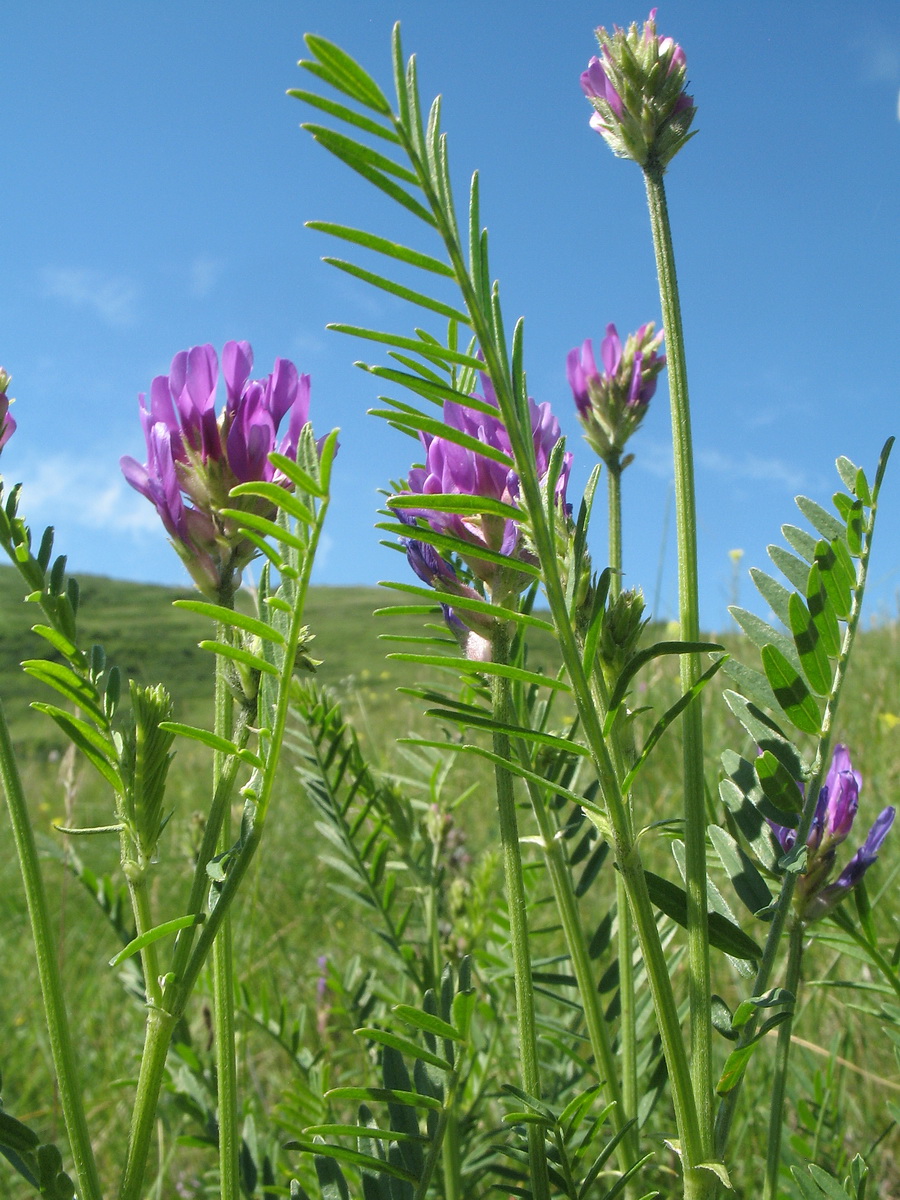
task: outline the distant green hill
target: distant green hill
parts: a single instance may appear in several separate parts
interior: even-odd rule
[[[102,643],[110,663],[120,665],[125,675],[144,683],[164,682],[176,699],[181,716],[200,721],[211,714],[212,655],[199,649],[198,641],[211,635],[207,620],[172,606],[174,599],[196,597],[196,592],[93,576],[78,576],[81,599],[79,618],[82,644]],[[414,617],[374,618],[373,610],[405,602],[403,594],[375,587],[313,587],[306,616],[315,636],[311,654],[324,661],[317,675],[328,686],[339,686],[345,681],[367,694],[368,701],[386,702],[398,684],[413,681],[414,673],[407,665],[386,662],[386,654],[398,647],[379,641],[379,633],[419,632],[423,620]],[[0,694],[16,740],[35,746],[57,744],[60,739],[50,721],[29,711],[27,704],[44,690],[21,670],[20,663],[27,658],[51,656],[47,644],[30,630],[42,617],[36,605],[23,603],[25,587],[13,567],[0,567]]]
[[[79,575],[80,596],[79,625],[82,646],[102,643],[109,663],[118,665],[125,675],[146,684],[165,683],[176,701],[178,717],[196,723],[211,723],[213,655],[199,649],[198,641],[211,636],[208,620],[171,605],[176,598],[196,598],[196,591]],[[419,668],[386,659],[390,652],[407,648],[378,636],[421,633],[430,619],[405,615],[374,617],[374,610],[409,603],[410,596],[386,587],[312,587],[305,616],[315,637],[310,654],[323,662],[316,675],[321,683],[353,697],[353,711],[365,721],[400,733],[412,710],[395,688],[421,681]],[[49,645],[30,630],[43,616],[36,605],[23,603],[26,588],[13,567],[0,565],[0,695],[14,738],[20,745],[36,751],[64,745],[62,736],[47,717],[32,712],[28,706],[33,699],[50,698],[44,688],[21,670],[20,662],[32,657],[54,657]],[[551,636],[533,638],[532,664],[538,669],[557,662]]]

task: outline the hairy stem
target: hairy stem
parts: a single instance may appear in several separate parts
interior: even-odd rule
[[[795,997],[793,1013],[779,1026],[770,1110],[769,1131],[767,1147],[765,1186],[763,1200],[778,1200],[778,1187],[787,1074],[791,1047],[791,1036],[799,995],[804,929],[802,921],[794,919],[789,935],[785,986]]]
[[[233,958],[233,933],[230,913],[225,914],[218,936],[212,945],[213,1009],[212,1017],[214,1036],[217,1084],[220,1185],[222,1200],[239,1200],[239,1163],[240,1141],[235,1038]],[[228,661],[223,655],[216,655],[215,734],[228,740],[233,735],[234,700],[227,677]],[[226,852],[231,846],[230,804],[225,804],[217,849],[220,854]],[[213,784],[214,796],[227,765],[223,754],[217,752],[214,761]],[[222,589],[219,603],[233,607],[233,588]],[[219,642],[229,642],[230,635],[227,627],[220,623],[217,632]]]
[[[119,1193],[120,1200],[141,1200],[145,1171],[156,1122],[158,1098],[164,1075],[168,1047],[177,1019],[174,1015],[152,1006],[148,1013],[144,1047],[136,1092],[125,1167]]]
[[[636,1117],[638,1103],[635,983],[633,955],[634,932],[624,879],[616,873],[617,930],[620,1008],[620,1031],[622,1086],[622,1105],[627,1118]],[[622,550],[622,504],[621,483],[622,469],[619,461],[607,461],[609,553],[609,564],[612,570],[610,582],[610,602],[614,601],[620,594],[623,565]],[[620,752],[614,735],[613,750],[619,779],[624,777]],[[631,806],[628,800],[628,814],[631,819]]]
[[[683,713],[684,838],[687,909],[691,1072],[705,1157],[712,1155],[713,1099],[711,995],[708,925],[705,788],[704,783],[702,706],[697,699]],[[684,339],[673,248],[662,170],[645,169],[645,181],[656,260],[667,355],[672,420],[678,559],[680,636],[687,641],[700,640],[696,513],[691,426]],[[680,656],[681,691],[688,692],[703,673],[698,653]]]
[[[512,773],[498,762],[494,765],[514,972],[520,1065],[523,1089],[538,1100],[542,1097],[538,1055],[533,983],[528,936],[527,907],[520,848]],[[544,1129],[536,1123],[528,1123],[528,1137],[532,1195],[535,1200],[549,1200],[550,1195]],[[509,680],[495,674],[491,678],[494,720],[507,726],[511,721],[511,701]],[[509,661],[509,634],[499,623],[492,640],[494,662],[505,663]],[[506,733],[495,731],[493,735],[493,749],[498,758],[508,762],[511,755],[510,739]]]

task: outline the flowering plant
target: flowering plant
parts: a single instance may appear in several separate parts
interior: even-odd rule
[[[799,917],[805,921],[821,919],[862,880],[865,873],[877,859],[877,854],[894,820],[896,808],[888,806],[883,809],[869,831],[863,844],[856,852],[835,881],[827,882],[833,870],[837,849],[850,833],[856,817],[862,780],[860,774],[853,769],[847,748],[839,743],[835,748],[831,765],[818,797],[806,844],[808,853],[805,867],[798,880],[794,901]],[[785,855],[793,849],[797,836],[796,829],[769,822]]]
[[[807,530],[789,524],[769,555],[786,583],[758,570],[753,577],[776,624],[736,605],[737,654],[701,637],[692,439],[685,349],[663,175],[694,119],[682,48],[657,34],[654,9],[643,28],[599,30],[601,50],[582,79],[604,139],[644,171],[665,339],[648,323],[623,342],[610,324],[596,360],[589,340],[565,364],[579,417],[607,475],[609,546],[602,560],[592,542],[600,463],[572,505],[572,457],[549,405],[529,398],[521,321],[508,341],[473,179],[466,230],[457,220],[438,101],[424,124],[415,68],[394,32],[395,105],[345,51],[310,34],[308,72],[340,97],[294,93],[339,126],[308,125],[315,139],[425,225],[431,251],[329,221],[310,225],[403,269],[403,281],[338,259],[338,267],[447,321],[446,333],[336,328],[389,350],[391,365],[363,364],[404,394],[377,414],[415,438],[425,456],[390,497],[386,523],[418,581],[388,584],[409,599],[389,611],[427,622],[387,637],[407,647],[390,655],[415,673],[406,689],[439,725],[402,738],[402,767],[354,731],[348,707],[311,677],[306,602],[330,496],[337,432],[316,441],[309,422],[309,380],[284,358],[257,381],[249,342],[224,344],[225,407],[216,414],[219,359],[210,344],[180,352],[140,404],[148,461],[121,460],[127,482],[150,500],[202,596],[175,603],[215,629],[199,643],[215,664],[213,728],[180,720],[168,688],[129,681],[81,631],[78,586],[53,552],[53,529],[33,539],[13,487],[0,506],[0,542],[43,615],[33,631],[49,648],[23,668],[54,696],[34,703],[93,768],[111,813],[108,825],[55,827],[67,839],[89,834],[118,841],[118,864],[101,877],[66,848],[59,856],[96,900],[117,940],[129,1018],[136,998],[145,1029],[122,1152],[109,1154],[85,1089],[44,882],[34,819],[1,707],[0,768],[26,897],[73,1179],[59,1149],[0,1107],[0,1155],[43,1200],[102,1200],[115,1173],[119,1200],[168,1195],[225,1200],[462,1200],[499,1191],[536,1200],[672,1195],[709,1200],[736,1189],[777,1200],[788,1161],[803,1192],[863,1200],[868,1168],[857,1155],[843,1184],[818,1163],[822,1119],[807,1164],[797,1133],[783,1151],[792,1057],[809,957],[829,927],[869,966],[868,995],[900,996],[898,953],[885,954],[869,898],[870,872],[895,816],[888,805],[835,880],[838,847],[851,833],[862,785],[845,745],[831,746],[859,624],[889,440],[873,477],[842,456],[832,510],[799,496]],[[666,637],[639,587],[624,587],[620,484],[627,442],[647,413],[664,365],[671,409],[679,590],[677,632]],[[202,815],[186,819],[170,786],[185,746],[213,754]],[[237,940],[232,923],[248,890],[301,925],[306,936],[261,938],[255,909]],[[731,733],[752,749],[711,756],[710,684],[727,674]],[[170,1124],[199,1155],[212,1148],[218,1168],[173,1175]],[[408,285],[409,270],[456,286],[459,306]],[[763,1103],[769,1112],[765,1162],[744,1153]],[[235,602],[241,571],[257,554],[265,558],[253,593]],[[288,962],[270,993],[259,979],[276,943]],[[190,855],[167,848],[170,826],[189,821]],[[10,437],[6,374],[0,371],[0,446]],[[205,776],[191,759],[179,782],[192,799]],[[274,852],[257,874],[257,849],[274,824]],[[322,881],[332,868],[339,913],[323,901]],[[407,713],[391,704],[386,735],[392,741]],[[306,978],[309,1004],[281,993]],[[289,750],[294,769],[279,798],[279,774]],[[296,887],[304,852],[316,874]],[[237,988],[236,955],[252,951]],[[736,660],[758,647],[758,669]],[[841,1139],[829,1162],[849,1158]]]
[[[292,361],[277,358],[272,372],[264,380],[250,380],[254,354],[249,343],[230,341],[224,345],[222,362],[227,402],[218,418],[214,409],[218,379],[218,358],[212,345],[197,346],[174,355],[169,375],[156,376],[152,382],[149,408],[143,393],[140,397],[141,420],[147,447],[147,462],[144,466],[128,455],[120,461],[127,482],[153,502],[176,549],[200,590],[214,597],[237,590],[242,569],[260,552],[235,521],[226,515],[232,489],[240,483],[263,481],[290,488],[291,482],[270,459],[271,452],[295,459],[300,433],[309,418],[310,376],[299,374]],[[256,497],[237,501],[238,507],[270,518],[276,512],[272,502]],[[278,430],[286,416],[289,426],[279,441]]]

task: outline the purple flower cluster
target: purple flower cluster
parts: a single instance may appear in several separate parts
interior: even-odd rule
[[[621,457],[626,442],[642,421],[650,401],[656,390],[658,376],[666,364],[666,358],[658,352],[664,339],[664,333],[654,334],[654,323],[648,323],[627,338],[624,347],[614,324],[609,324],[601,346],[602,372],[597,366],[592,341],[587,338],[581,348],[571,350],[567,359],[567,375],[586,438],[601,459],[614,471],[628,464]]]
[[[876,819],[864,841],[835,881],[827,883],[833,868],[837,849],[850,833],[856,816],[862,782],[860,774],[853,769],[848,750],[839,743],[835,748],[831,765],[817,801],[813,822],[807,840],[808,857],[806,869],[799,877],[795,902],[802,918],[809,922],[823,916],[846,896],[877,858],[877,854],[895,817],[894,806],[885,807]],[[769,822],[783,852],[788,853],[796,843],[796,830]]]
[[[601,55],[593,57],[581,77],[581,87],[595,109],[590,123],[604,138],[618,156],[631,158],[644,168],[662,170],[689,138],[688,131],[696,111],[691,97],[685,93],[686,61],[684,50],[669,37],[660,38],[656,31],[654,7],[640,32],[634,23],[627,31],[615,26],[612,34],[602,27],[596,31]]]
[[[4,447],[16,429],[16,422],[9,414],[9,407],[11,400],[7,395],[7,390],[12,377],[0,366],[0,451]]]
[[[288,487],[288,480],[274,468],[267,455],[274,450],[291,459],[296,456],[299,436],[308,419],[310,382],[289,360],[277,358],[271,375],[261,380],[252,380],[253,351],[248,341],[225,343],[221,360],[227,395],[224,410],[217,416],[215,408],[219,366],[215,349],[209,344],[175,354],[169,373],[152,381],[149,408],[143,393],[140,397],[141,420],[147,447],[147,463],[143,466],[131,457],[122,457],[121,466],[127,482],[154,504],[175,547],[201,591],[218,597],[237,586],[242,568],[256,555],[256,548],[220,511],[227,507],[264,511],[258,498],[229,499],[229,491],[241,482],[270,481]],[[287,416],[288,430],[279,440],[279,427]]]
[[[488,588],[492,601],[501,604],[524,585],[525,577],[515,569],[515,561],[533,561],[518,520],[488,512],[457,514],[428,508],[428,495],[461,495],[499,501],[515,508],[519,506],[520,479],[513,467],[449,439],[422,432],[420,436],[426,453],[425,464],[409,471],[407,495],[422,496],[422,504],[399,510],[406,523],[412,524],[415,517],[424,518],[435,533],[452,536],[459,541],[458,555],[475,577]],[[472,394],[479,407],[446,401],[442,415],[447,426],[512,459],[512,448],[507,430],[500,416],[495,392],[488,374],[481,373],[483,395]],[[432,546],[411,537],[403,541],[411,567],[424,582],[446,592],[474,597],[479,594],[460,580],[452,565]],[[539,476],[545,481],[552,453],[560,437],[560,427],[547,402],[539,405],[529,399],[533,442]],[[555,490],[558,505],[563,509],[572,454],[566,452]],[[481,549],[504,555],[511,563],[500,565],[478,556]],[[463,613],[467,622],[472,614]],[[460,621],[454,613],[450,620]]]

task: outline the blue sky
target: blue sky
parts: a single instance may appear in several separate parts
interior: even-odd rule
[[[594,50],[593,27],[644,19],[647,11],[614,2],[330,0],[327,5],[243,0],[5,5],[0,20],[3,47],[0,361],[12,374],[18,432],[3,454],[4,475],[25,484],[24,512],[36,527],[52,522],[73,570],[170,583],[187,579],[149,504],[122,483],[117,464],[122,453],[144,458],[136,400],[180,348],[241,337],[253,342],[259,375],[280,355],[312,375],[316,431],[343,428],[329,535],[316,575],[321,583],[368,583],[403,573],[403,561],[377,544],[377,490],[410,466],[415,445],[364,413],[378,400],[370,378],[351,365],[367,348],[324,329],[331,320],[409,331],[420,316],[320,263],[338,247],[302,226],[308,218],[340,221],[429,242],[297,127],[310,114],[284,91],[310,82],[296,67],[306,29],[338,41],[388,87],[390,24],[402,20],[406,50],[418,54],[423,94],[441,93],[460,198],[476,166],[509,328],[524,313],[529,391],[554,405],[577,458],[576,481],[583,482],[593,462],[579,434],[565,375],[566,351],[614,321],[622,333],[660,315],[640,172],[592,134],[577,78]],[[765,547],[796,514],[791,497],[800,490],[827,504],[837,482],[832,461],[842,453],[871,468],[887,435],[900,432],[897,359],[900,348],[900,11],[895,0],[723,3],[719,0],[673,0],[660,6],[658,27],[685,46],[699,134],[672,164],[667,179],[686,327],[696,449],[704,622],[721,629],[732,585],[729,550],[744,549],[743,567],[766,564]],[[637,457],[625,476],[625,570],[664,617],[676,609],[667,396],[663,385],[632,445]],[[868,613],[896,617],[900,580],[900,453],[884,488]],[[594,538],[595,559],[602,564],[606,533],[600,520]]]

